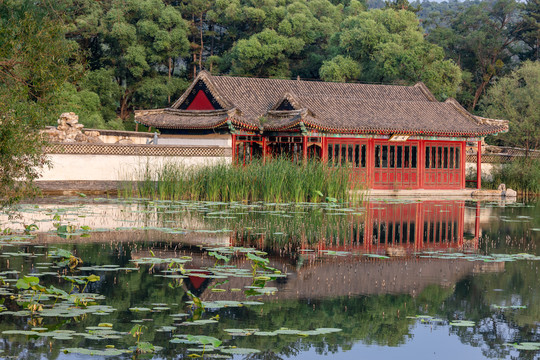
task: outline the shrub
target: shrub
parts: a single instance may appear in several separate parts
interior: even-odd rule
[[[511,188],[519,192],[525,193],[540,194],[540,159],[528,158],[522,158],[502,167],[493,173],[493,184],[496,186],[501,183],[506,184],[507,188]]]

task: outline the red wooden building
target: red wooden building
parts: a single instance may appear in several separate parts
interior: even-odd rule
[[[233,158],[240,163],[247,163],[256,158],[286,156],[295,162],[318,158],[332,166],[348,166],[369,189],[465,189],[465,144],[471,141],[480,142],[484,136],[508,131],[508,121],[480,118],[469,113],[455,100],[450,98],[443,102],[438,102],[422,82],[412,86],[379,85],[213,76],[203,70],[186,91],[170,108],[136,111],[135,119],[138,123],[158,129],[163,136],[193,136],[207,139],[213,136],[230,136]]]

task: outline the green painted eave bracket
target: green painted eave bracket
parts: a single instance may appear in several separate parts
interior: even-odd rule
[[[308,135],[308,131],[305,126],[305,124],[301,121],[299,124],[301,131],[301,132],[303,136],[307,136]]]
[[[231,134],[236,134],[237,131],[236,130],[234,126],[230,120],[227,120],[227,125],[229,130]]]

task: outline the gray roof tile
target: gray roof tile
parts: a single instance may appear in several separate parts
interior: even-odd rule
[[[507,131],[509,124],[505,121],[480,118],[469,113],[453,99],[439,103],[422,83],[411,86],[380,85],[349,83],[337,83],[291,80],[248,78],[221,76],[213,76],[206,72],[201,72],[195,82],[199,80],[205,81],[218,102],[228,105],[230,109],[211,111],[190,111],[177,109],[185,98],[190,89],[173,105],[173,109],[162,109],[136,112],[136,121],[159,128],[196,129],[213,128],[221,126],[229,119],[233,124],[250,129],[281,130],[296,126],[301,121],[308,127],[313,127],[323,131],[351,133],[371,133],[375,132],[462,136],[481,135]],[[288,98],[296,110],[288,111],[273,111],[284,98]]]

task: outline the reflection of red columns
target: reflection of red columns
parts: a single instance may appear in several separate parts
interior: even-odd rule
[[[365,219],[364,234],[364,248],[366,252],[370,252],[372,248],[373,236],[372,232],[373,226],[373,205],[369,202],[366,207]]]
[[[477,160],[477,189],[481,189],[481,149],[482,141],[478,141]]]
[[[480,231],[480,202],[477,202],[476,205],[476,210],[475,225],[474,244],[474,248],[477,249],[478,247]]]
[[[423,246],[423,229],[424,223],[423,219],[424,203],[417,203],[415,207],[416,215],[416,219],[415,217],[416,224],[415,229],[416,233],[414,234],[415,238],[415,250],[420,250]]]
[[[463,248],[464,242],[464,226],[465,206],[465,202],[461,200],[459,207],[459,217],[457,218],[458,222],[458,231],[457,235],[458,237],[458,246],[459,248]]]
[[[233,247],[235,245],[235,241],[234,240],[236,236],[236,231],[234,231],[230,233],[228,244],[229,247]]]

